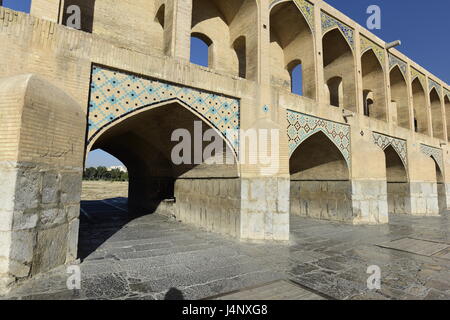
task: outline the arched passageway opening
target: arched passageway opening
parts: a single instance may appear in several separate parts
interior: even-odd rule
[[[439,95],[435,88],[433,88],[430,93],[430,99],[431,113],[432,121],[433,137],[445,140],[444,134],[444,130],[443,117],[441,100]]]
[[[372,93],[370,98],[365,97],[364,101],[365,111],[365,115],[381,120],[386,120],[386,99],[385,78],[383,68],[373,50],[368,50],[363,54],[361,59],[362,65],[362,69],[363,91]],[[371,100],[369,105],[369,99]]]
[[[391,112],[393,115],[393,119],[395,123],[399,126],[407,129],[411,129],[410,122],[410,116],[408,98],[408,92],[406,80],[403,75],[403,74],[397,64],[390,72],[390,79],[391,101]]]
[[[182,222],[201,227],[214,232],[235,236],[239,234],[240,181],[234,153],[225,140],[208,122],[178,102],[155,107],[143,108],[120,121],[112,124],[99,135],[93,143],[91,150],[100,149],[104,150],[118,159],[127,167],[129,178],[128,203],[125,214],[132,214],[132,217],[156,213],[171,216]]]
[[[392,146],[388,146],[384,151],[385,155],[386,171],[387,188],[388,212],[396,214],[406,214],[408,206],[407,202],[409,198],[409,189],[407,172],[403,162],[397,152]]]
[[[291,179],[290,202],[290,214],[326,220],[341,221],[350,221],[352,217],[351,190],[351,183],[349,177],[349,170],[345,159],[340,151],[332,141],[323,132],[318,132],[304,141],[294,152],[290,159],[290,173]]]
[[[303,96],[314,99],[316,95],[315,72],[314,49],[314,41],[312,32],[310,27],[303,15],[293,1],[283,2],[273,7],[270,14],[270,61],[271,83],[297,94],[301,92]],[[296,81],[293,81],[293,71],[297,80],[299,76],[295,72],[301,71],[301,90],[297,89]],[[301,69],[297,71],[298,65],[301,65]]]
[[[419,79],[417,77],[412,83],[413,101],[415,120],[415,131],[424,134],[428,135],[428,124],[427,105],[426,100],[425,91]]]
[[[330,104],[335,106],[332,99],[333,95],[336,91],[336,87],[330,87],[330,79],[341,79],[342,83],[342,99],[340,95],[338,99],[343,101],[338,106],[351,111],[356,112],[356,88],[355,65],[353,51],[342,34],[338,29],[334,29],[327,32],[323,37],[323,52],[324,74],[325,83],[328,85],[330,94]],[[336,84],[333,80],[332,84]]]
[[[251,80],[257,80],[258,53],[258,38],[257,21],[258,13],[256,0],[233,0],[229,1],[215,0],[193,0],[192,5],[192,12],[191,33],[200,35],[210,40],[209,47],[209,62],[208,66],[213,69]]]
[[[445,210],[447,209],[447,201],[445,185],[443,172],[442,172],[440,167],[438,163],[434,157],[431,158],[434,160],[436,172],[436,179],[438,196],[438,200],[439,212],[441,213]]]
[[[291,80],[291,93],[293,93],[302,96],[303,94],[303,70],[302,66],[301,61],[297,60],[295,60],[288,65],[288,69],[290,74]]]

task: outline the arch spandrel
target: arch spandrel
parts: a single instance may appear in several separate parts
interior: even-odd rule
[[[174,84],[129,73],[96,65],[92,69],[89,104],[87,141],[89,145],[100,131],[114,122],[136,111],[172,101],[178,101],[219,131],[227,140],[237,154],[238,146],[238,138],[227,135],[227,131],[240,129],[240,100],[235,98]]]
[[[443,151],[444,150],[433,147],[427,145],[421,144],[420,147],[421,152],[426,155],[429,156],[435,160],[440,169],[443,174],[444,172]]]
[[[375,55],[378,59],[384,71],[385,61],[385,53],[383,48],[377,44],[367,38],[363,36],[361,36],[361,56],[363,56],[367,51],[372,50]]]
[[[322,36],[323,35],[334,29],[338,29],[342,34],[349,44],[349,45],[352,50],[352,52],[355,48],[354,34],[354,30],[350,27],[338,20],[332,17],[326,13],[322,11],[321,14]]]
[[[345,159],[349,168],[351,163],[351,151],[350,128],[349,126],[335,122],[289,110],[287,110],[288,126],[287,130],[288,136],[289,155],[291,156],[300,145],[300,144],[313,135],[319,132],[324,133],[336,146],[340,151]]]
[[[273,9],[276,5],[277,5],[284,2],[293,1],[296,5],[308,24],[314,36],[315,32],[314,15],[314,5],[308,1],[304,0],[275,0],[271,2],[269,6],[269,10]]]
[[[389,57],[389,64],[390,72],[396,66],[398,66],[403,75],[406,81],[407,77],[407,63],[390,53],[388,53]]]
[[[374,132],[373,133],[373,142],[383,150],[383,151],[390,146],[394,147],[393,148],[398,154],[404,165],[406,169],[408,168],[407,149],[407,144],[405,140],[404,140],[389,136]]]

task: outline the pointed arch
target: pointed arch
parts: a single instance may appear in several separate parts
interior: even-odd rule
[[[301,61],[303,85],[302,86],[303,96],[313,99],[316,97],[315,64],[315,55],[314,34],[307,20],[301,11],[293,1],[278,3],[271,8],[270,15],[270,58],[271,82],[275,85],[291,91],[291,79],[290,68],[293,61]]]
[[[439,94],[436,89],[437,88],[432,88],[430,92],[430,106],[432,121],[433,137],[445,140],[444,133],[443,115],[442,110],[441,98]]]
[[[409,198],[408,189],[408,175],[407,170],[403,161],[396,149],[391,144],[384,149],[385,156],[387,189],[388,207],[389,213],[403,214],[407,213],[407,199]]]
[[[303,141],[291,156],[290,161],[290,178],[291,176],[290,206],[291,214],[304,216],[318,219],[338,221],[350,221],[352,215],[350,174],[348,165],[343,155],[335,144],[321,131],[313,134]]]
[[[353,50],[339,28],[333,28],[325,33],[322,39],[323,47],[324,79],[326,84],[331,79],[337,77],[343,79],[342,87],[343,95],[342,107],[351,111],[356,112],[356,87],[355,64]]]
[[[398,64],[397,64],[391,68],[389,77],[390,79],[391,101],[391,111],[395,116],[396,121],[397,125],[404,128],[409,129],[411,128],[410,111],[409,106],[407,82]]]
[[[380,120],[386,120],[386,90],[384,70],[380,62],[373,49],[370,49],[365,51],[361,58],[363,87],[363,91],[368,91],[372,93],[371,102],[370,107],[366,96],[364,101],[364,105],[368,112],[365,114]]]
[[[413,101],[416,132],[424,134],[429,134],[428,128],[428,124],[427,105],[426,100],[425,91],[418,76],[413,80],[412,85]]]
[[[447,129],[448,135],[447,140],[450,141],[450,94],[446,95],[445,94],[444,101],[446,117]]]

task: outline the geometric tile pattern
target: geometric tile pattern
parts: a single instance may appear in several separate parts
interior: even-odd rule
[[[314,20],[314,5],[311,3],[305,0],[293,0],[303,15],[305,19],[309,25],[313,33],[314,33],[315,29]],[[270,9],[274,7],[276,5],[281,2],[283,2],[286,0],[275,0],[270,3],[269,7]]]
[[[426,87],[426,85],[425,76],[420,72],[412,67],[411,68],[411,82],[412,82],[416,79],[414,78],[418,78],[423,87],[424,91]]]
[[[363,54],[367,51],[371,49],[372,49],[375,54],[380,62],[382,66],[383,70],[385,67],[385,52],[383,48],[377,44],[365,37],[361,35],[361,54]]]
[[[298,146],[311,136],[318,132],[323,132],[336,146],[340,151],[345,159],[349,168],[351,161],[350,157],[351,153],[350,136],[350,126],[316,117],[290,110],[287,110],[288,126],[287,130],[288,134],[288,141],[290,156],[294,153]]]
[[[101,129],[113,122],[137,110],[164,102],[177,101],[188,107],[196,114],[209,123],[225,136],[236,151],[238,144],[238,138],[227,138],[227,130],[238,130],[240,126],[240,100],[238,99],[170,83],[137,75],[100,66],[93,66],[92,70],[89,103],[88,130],[88,144]]]
[[[389,53],[389,65],[391,70],[395,65],[398,65],[399,68],[403,74],[406,80],[407,76],[407,65],[404,61]]]
[[[429,78],[428,80],[429,82],[429,88],[430,92],[433,88],[435,88],[439,96],[441,96],[441,86],[435,81]]]
[[[344,36],[347,40],[353,50],[355,45],[354,40],[354,33],[353,29],[322,11],[321,13],[321,17],[322,33],[324,34],[328,31],[336,27],[342,32]]]
[[[420,147],[421,152],[428,156],[432,157],[435,160],[439,167],[442,174],[444,172],[443,157],[443,151],[444,150],[433,147],[427,145],[421,144]]]
[[[381,134],[379,133],[373,132],[373,140],[376,145],[377,145],[384,151],[387,147],[392,146],[399,156],[403,163],[406,169],[408,168],[407,153],[407,144],[405,140],[400,139]]]

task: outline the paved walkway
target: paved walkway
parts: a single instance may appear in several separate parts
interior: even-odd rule
[[[391,224],[382,226],[352,226],[295,217],[291,218],[291,240],[289,244],[268,244],[240,242],[179,223],[158,215],[131,217],[126,213],[122,198],[104,201],[85,201],[82,205],[84,211],[80,233],[80,249],[82,278],[81,291],[71,291],[66,288],[67,273],[65,268],[60,268],[27,282],[12,292],[7,298],[32,299],[202,299],[237,291],[253,292],[245,289],[264,286],[279,280],[290,279],[303,287],[336,299],[450,299],[450,251],[447,246],[450,242],[450,215],[445,213],[442,217],[422,218],[403,216],[391,216]],[[381,270],[381,290],[370,291],[367,287],[367,267],[377,265]],[[419,245],[412,245],[411,241],[419,240]],[[413,252],[417,246],[419,254]]]

